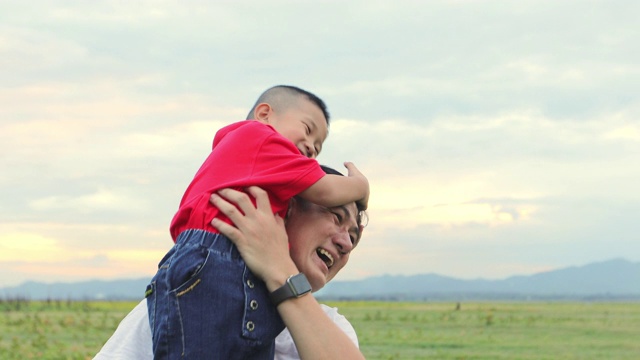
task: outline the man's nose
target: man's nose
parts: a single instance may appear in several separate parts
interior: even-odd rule
[[[342,254],[347,254],[353,249],[353,245],[351,241],[350,235],[346,229],[341,229],[333,238],[334,243]]]

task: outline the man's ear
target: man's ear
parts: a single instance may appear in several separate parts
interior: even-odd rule
[[[293,209],[298,205],[297,201],[295,197],[294,197],[290,200],[289,204],[284,220],[286,225],[287,220],[290,217],[294,210]]]
[[[254,119],[262,122],[267,123],[269,122],[269,118],[273,111],[272,107],[267,103],[259,103],[255,108],[254,113]]]

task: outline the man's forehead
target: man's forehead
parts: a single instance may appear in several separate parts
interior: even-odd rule
[[[329,211],[333,212],[338,211],[344,213],[345,217],[342,222],[352,222],[357,225],[357,220],[358,212],[357,207],[355,203],[350,203],[350,204],[332,207],[324,207],[324,206],[309,202],[309,206],[310,205],[319,209],[324,209],[324,211]]]
[[[346,213],[345,215],[346,215],[354,221],[356,220],[357,212],[357,207],[355,203],[350,203],[350,204],[338,206],[330,208],[332,210],[340,210]]]

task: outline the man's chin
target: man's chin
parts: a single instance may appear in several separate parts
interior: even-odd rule
[[[318,276],[318,274],[313,274],[317,276],[312,275],[307,277],[314,292],[319,290],[325,286],[327,282],[326,278],[323,276]]]

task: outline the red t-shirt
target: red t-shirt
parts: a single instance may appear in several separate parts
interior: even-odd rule
[[[213,232],[219,232],[209,224],[214,217],[230,222],[209,200],[211,193],[224,188],[231,188],[242,191],[249,186],[259,186],[268,192],[273,212],[284,217],[291,198],[308,188],[325,175],[317,161],[303,156],[294,144],[270,126],[257,121],[247,120],[228,125],[217,132],[214,138],[212,151],[196,174],[181,200],[180,206],[171,223],[170,230],[174,242],[181,232],[188,229],[201,229]]]

